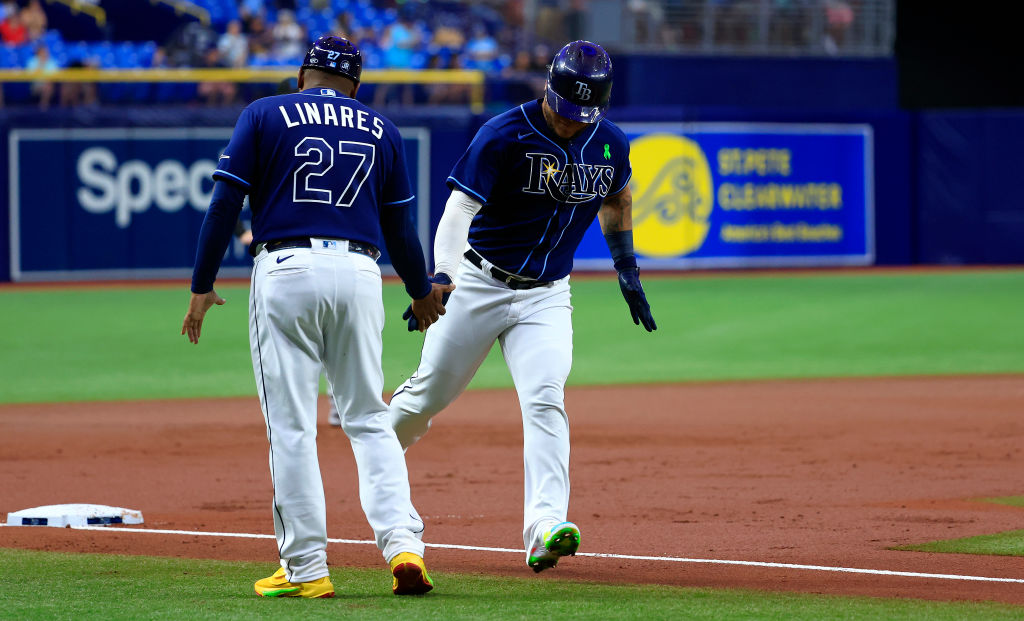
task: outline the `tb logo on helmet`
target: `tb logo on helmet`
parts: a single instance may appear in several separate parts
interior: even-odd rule
[[[580,40],[569,43],[557,53],[550,66],[545,91],[545,99],[549,107],[557,114],[570,120],[585,123],[597,123],[603,118],[608,108],[612,83],[612,70],[611,59],[602,47],[592,42]]]
[[[585,82],[580,81],[576,81],[576,93],[578,100],[583,101],[589,101],[591,98],[591,90]]]

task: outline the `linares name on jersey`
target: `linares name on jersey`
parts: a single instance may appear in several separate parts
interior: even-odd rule
[[[360,130],[371,134],[379,140],[383,135],[384,129],[382,118],[372,115],[372,129],[366,124],[371,116],[366,110],[354,110],[346,105],[336,106],[333,102],[327,101],[317,102],[294,102],[290,108],[285,105],[277,106],[288,128],[304,125],[330,125]]]

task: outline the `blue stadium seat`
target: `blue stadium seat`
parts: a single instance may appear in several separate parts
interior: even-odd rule
[[[35,53],[32,44],[23,44],[15,48],[18,60],[18,66],[24,67],[28,61]]]
[[[104,57],[113,54],[113,45],[107,41],[101,41],[87,44],[88,55],[91,57],[95,57],[100,59],[101,63],[104,62]]]
[[[47,47],[52,55],[61,55],[65,53],[66,44],[60,39],[56,39],[46,43]]]
[[[83,42],[73,42],[65,45],[65,52],[70,62],[83,61],[86,59],[89,53],[89,48],[87,43]]]
[[[148,41],[138,45],[137,51],[139,59],[139,66],[144,67],[150,67],[152,64],[152,59],[157,47],[156,42]]]
[[[0,67],[9,68],[17,67],[18,58],[14,48],[15,47],[5,44],[0,46]]]
[[[42,42],[47,44],[47,46],[52,48],[56,44],[62,44],[63,40],[61,35],[59,31],[55,30],[48,30],[39,38]]]
[[[423,69],[427,67],[430,57],[425,51],[417,51],[412,55],[410,63],[410,68],[415,69]]]

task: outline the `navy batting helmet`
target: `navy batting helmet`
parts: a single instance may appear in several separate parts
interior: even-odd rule
[[[356,83],[360,82],[362,66],[362,56],[357,47],[347,39],[342,37],[325,35],[318,38],[306,54],[301,68],[312,68],[349,78]]]
[[[585,123],[595,123],[602,119],[607,112],[612,84],[612,65],[610,57],[600,45],[588,41],[580,40],[567,44],[556,54],[550,67],[545,92],[545,99],[550,107],[559,115],[569,119]]]

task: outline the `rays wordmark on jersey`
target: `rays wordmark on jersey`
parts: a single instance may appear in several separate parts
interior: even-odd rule
[[[522,191],[531,194],[547,194],[557,202],[574,204],[587,202],[598,196],[604,197],[608,194],[613,177],[614,167],[609,165],[578,164],[572,163],[559,170],[559,159],[548,153],[525,153],[526,157],[530,162],[529,180]]]

